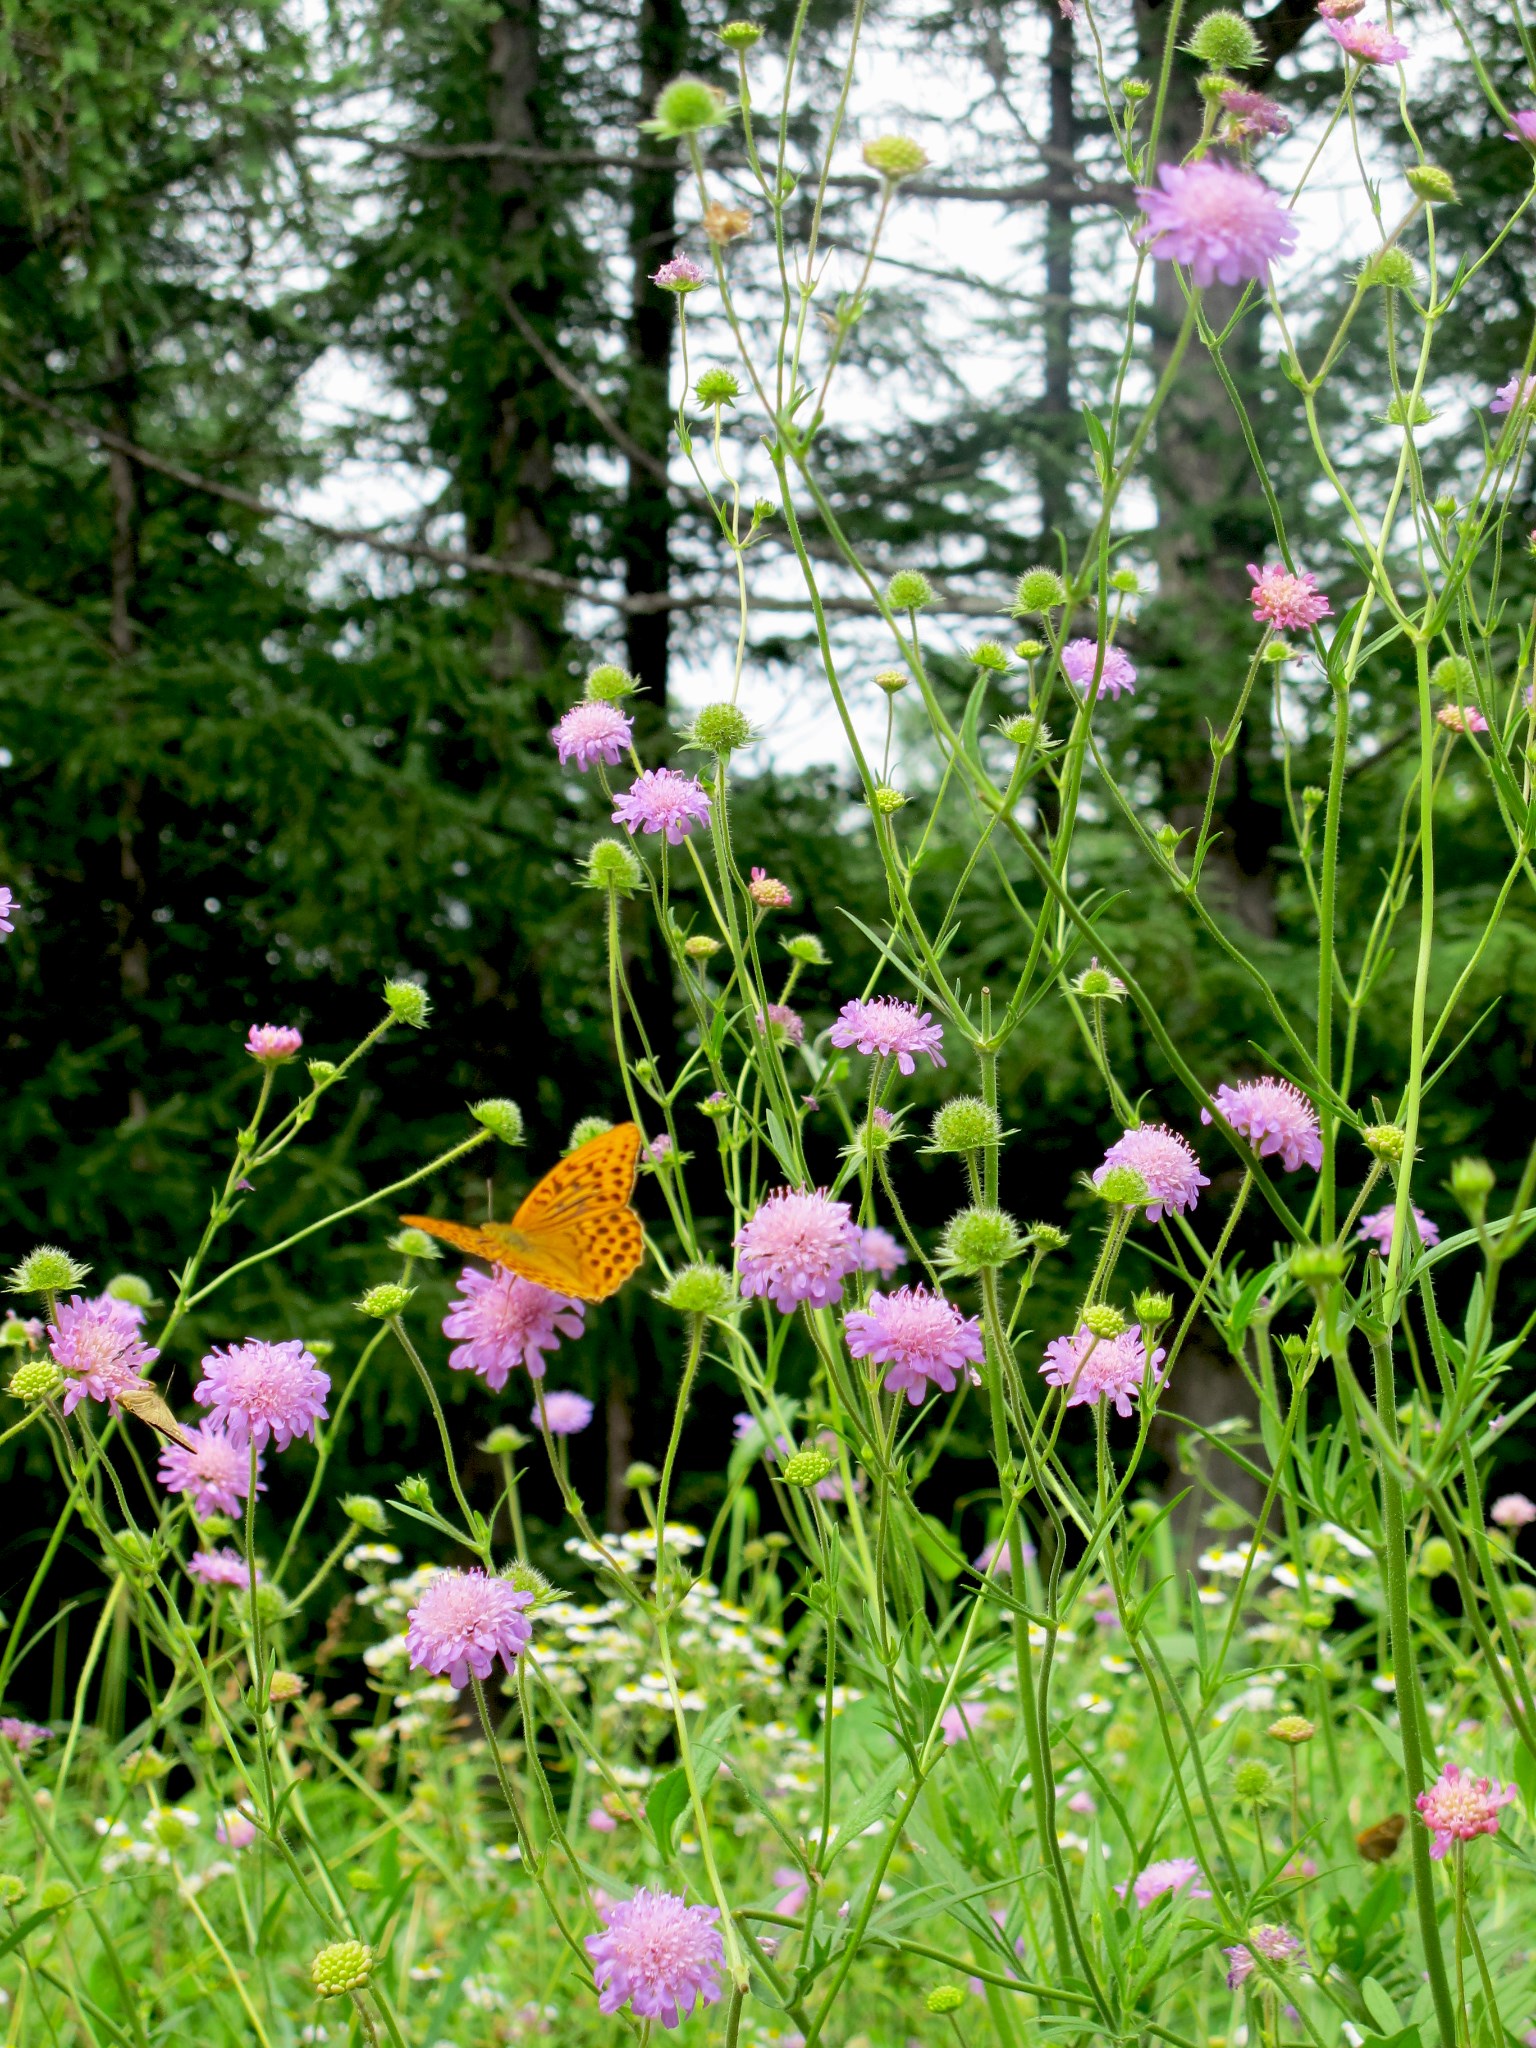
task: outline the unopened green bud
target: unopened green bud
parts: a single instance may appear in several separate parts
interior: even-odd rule
[[[26,1895],[27,1888],[24,1882],[12,1872],[0,1873],[0,1907],[11,1908],[18,1904]]]
[[[1197,91],[1207,100],[1222,100],[1225,95],[1236,88],[1236,80],[1220,72],[1206,72],[1197,81]]]
[[[0,1324],[0,1348],[25,1350],[31,1348],[34,1334],[25,1321],[16,1317],[13,1311],[6,1311],[5,1318]]]
[[[1036,639],[1024,638],[1014,644],[1014,656],[1021,661],[1032,661],[1038,659],[1048,651],[1046,643]]]
[[[1069,1242],[1068,1234],[1048,1222],[1035,1221],[1029,1225],[1027,1236],[1029,1245],[1038,1252],[1049,1253],[1063,1250]]]
[[[1432,507],[1437,517],[1447,521],[1456,515],[1458,508],[1458,502],[1454,494],[1444,493],[1434,499]]]
[[[62,1879],[54,1879],[43,1885],[38,1893],[37,1902],[39,1911],[56,1912],[73,1902],[75,1894],[72,1886]]]
[[[740,385],[734,374],[726,368],[712,368],[702,373],[695,383],[695,394],[700,404],[707,407],[733,405],[740,395]]]
[[[1418,1562],[1418,1568],[1421,1575],[1428,1579],[1451,1573],[1454,1566],[1454,1554],[1448,1541],[1442,1537],[1435,1536],[1427,1539],[1421,1549]]]
[[[388,1518],[383,1504],[374,1496],[357,1494],[343,1497],[340,1506],[345,1517],[358,1526],[374,1534],[384,1534],[388,1527]]]
[[[54,1399],[63,1389],[63,1376],[52,1357],[42,1357],[25,1363],[13,1374],[9,1383],[9,1391],[13,1397],[26,1402],[33,1403]]]
[[[43,1245],[31,1251],[9,1275],[6,1282],[7,1291],[14,1293],[61,1293],[80,1287],[91,1270],[89,1266],[77,1261],[59,1246]]]
[[[443,1256],[440,1245],[425,1232],[409,1225],[396,1233],[386,1241],[389,1248],[405,1258],[421,1261],[436,1262]]]
[[[726,119],[729,112],[728,96],[718,88],[696,77],[683,76],[664,87],[655,101],[652,120],[641,126],[662,141],[702,132]]]
[[[1137,1322],[1147,1330],[1155,1330],[1168,1323],[1172,1319],[1174,1304],[1170,1295],[1151,1289],[1137,1293],[1133,1298],[1132,1309]]]
[[[473,1104],[469,1110],[472,1118],[494,1134],[501,1141],[511,1146],[521,1145],[524,1138],[524,1123],[521,1110],[515,1102],[502,1098],[491,1098]]]
[[[124,1784],[130,1788],[154,1783],[166,1775],[171,1768],[171,1763],[161,1754],[151,1747],[131,1752],[123,1761],[119,1771]]]
[[[1148,81],[1133,77],[1122,82],[1121,93],[1125,100],[1134,105],[1143,102],[1150,96],[1152,89]]]
[[[110,1298],[126,1302],[135,1307],[147,1310],[153,1306],[156,1298],[152,1288],[146,1280],[137,1275],[129,1273],[119,1273],[108,1282],[105,1291]]]
[[[729,22],[716,32],[718,40],[727,47],[736,51],[744,51],[753,47],[763,34],[762,29],[753,23],[742,20]]]
[[[1303,1745],[1314,1738],[1316,1730],[1312,1722],[1297,1714],[1288,1714],[1281,1717],[1269,1726],[1267,1733],[1273,1738],[1294,1747]]]
[[[683,946],[684,956],[697,963],[705,963],[722,950],[722,942],[704,934],[697,934],[686,939]]]
[[[677,1313],[693,1316],[723,1317],[731,1313],[737,1305],[737,1292],[731,1276],[723,1267],[704,1261],[681,1268],[660,1296],[663,1305]]]
[[[998,642],[988,640],[978,643],[968,658],[973,666],[995,673],[1006,673],[1010,666],[1010,659],[1006,650]]]
[[[906,689],[910,679],[903,670],[888,668],[877,672],[874,677],[875,684],[888,696],[893,697]]]
[[[745,714],[735,704],[724,702],[703,707],[696,715],[689,731],[687,745],[725,757],[752,742],[756,736]]]
[[[384,999],[394,1021],[419,1029],[425,1028],[429,1019],[431,1003],[426,991],[418,982],[406,979],[386,981],[383,991]]]
[[[356,1304],[358,1311],[366,1316],[383,1321],[399,1316],[407,1306],[415,1290],[397,1283],[386,1283],[370,1288]]]
[[[1123,1335],[1127,1327],[1126,1318],[1119,1309],[1108,1303],[1093,1303],[1084,1307],[1081,1314],[1082,1324],[1096,1340],[1107,1342],[1113,1341]]]
[[[1363,1143],[1372,1155],[1385,1163],[1398,1164],[1404,1158],[1407,1139],[1406,1130],[1392,1123],[1366,1126],[1362,1132]]]
[[[1322,787],[1315,785],[1306,785],[1302,792],[1302,803],[1304,812],[1309,816],[1322,806],[1326,799],[1326,792]]]
[[[888,816],[893,815],[906,805],[909,800],[905,793],[890,785],[882,784],[875,789],[872,800],[872,808],[881,815]]]
[[[399,1487],[400,1498],[408,1505],[425,1510],[433,1509],[433,1498],[430,1483],[424,1475],[412,1475],[402,1480]]]
[[[952,2014],[964,2004],[964,1994],[957,1986],[943,1983],[929,1991],[925,2000],[926,2010],[935,2015]]]
[[[906,570],[892,576],[887,587],[887,603],[893,611],[917,611],[929,605],[933,598],[932,588],[926,577],[918,571]]]
[[[644,1461],[633,1461],[626,1470],[623,1481],[627,1489],[634,1491],[654,1488],[659,1482],[660,1474],[655,1466]]]
[[[1476,672],[1472,663],[1464,657],[1449,654],[1434,665],[1430,675],[1431,686],[1452,696],[1463,697],[1473,694],[1476,682]]]
[[[1136,571],[1129,568],[1121,568],[1112,572],[1108,580],[1111,588],[1117,592],[1126,595],[1137,595],[1140,590],[1140,581]]]
[[[624,896],[634,894],[643,884],[643,870],[641,862],[628,844],[618,839],[606,838],[593,843],[585,860],[586,886]]]
[[[1022,713],[1000,720],[996,729],[1003,738],[1023,751],[1036,746],[1043,752],[1052,745],[1050,729],[1042,720],[1030,713]]]
[[[1488,1162],[1480,1158],[1466,1156],[1453,1161],[1450,1177],[1451,1192],[1460,1205],[1474,1218],[1480,1218],[1485,1211],[1488,1198],[1495,1186],[1494,1172]]]
[[[371,1947],[359,1940],[345,1940],[327,1945],[314,1956],[311,1966],[311,1978],[314,1989],[321,1998],[340,1996],[367,1987],[375,1959]]]
[[[1019,579],[1012,611],[1014,616],[1040,615],[1058,608],[1067,601],[1066,587],[1058,573],[1046,567],[1036,567],[1025,572]]]
[[[946,1154],[961,1154],[981,1150],[999,1141],[1002,1128],[999,1113],[979,1097],[962,1096],[945,1103],[934,1115],[930,1129],[930,1151]]]
[[[1111,1165],[1095,1183],[1095,1192],[1109,1207],[1130,1208],[1148,1204],[1151,1198],[1147,1182],[1135,1168],[1122,1164]]]
[[[1265,662],[1271,665],[1277,665],[1298,658],[1296,650],[1283,640],[1273,638],[1264,645],[1262,657]]]
[[[1004,1266],[1021,1255],[1026,1246],[1013,1217],[1001,1209],[973,1206],[958,1213],[946,1226],[941,1247],[943,1263],[955,1273],[966,1277]]]
[[[928,167],[929,157],[916,141],[901,136],[889,135],[873,139],[864,145],[862,154],[865,165],[893,184],[920,174]]]
[[[1428,203],[1443,204],[1455,203],[1459,197],[1452,175],[1440,167],[1426,164],[1410,167],[1405,174],[1405,180],[1416,197]]]
[[[296,1673],[279,1669],[273,1671],[268,1688],[268,1699],[275,1704],[287,1704],[301,1697],[306,1688],[306,1680]]]
[[[1269,1766],[1256,1759],[1240,1762],[1235,1768],[1232,1781],[1233,1799],[1245,1804],[1266,1805],[1275,1793],[1275,1777]]]
[[[1413,260],[1406,251],[1394,246],[1381,251],[1370,260],[1362,274],[1364,282],[1391,290],[1414,290],[1417,284],[1417,271]]]
[[[1080,999],[1121,1002],[1126,993],[1126,983],[1100,964],[1096,958],[1071,983],[1073,991]]]
[[[553,1590],[550,1580],[535,1567],[523,1560],[515,1560],[499,1575],[517,1591],[529,1593],[538,1601],[549,1597]]]
[[[480,1443],[480,1449],[491,1456],[511,1455],[528,1446],[534,1440],[513,1426],[502,1424],[494,1427]]]
[[[597,1115],[580,1118],[572,1128],[565,1149],[567,1153],[574,1152],[594,1138],[601,1136],[613,1128],[611,1120]]]
[[[782,940],[783,951],[802,965],[813,966],[824,966],[829,964],[829,957],[820,938],[814,934],[796,934]]]
[[[126,1570],[149,1571],[157,1565],[164,1552],[156,1536],[129,1528],[117,1532],[113,1540],[120,1560]]]
[[[1324,1286],[1341,1277],[1345,1266],[1345,1256],[1337,1246],[1309,1244],[1296,1247],[1290,1255],[1289,1268],[1292,1277],[1303,1284],[1314,1287]]]
[[[641,688],[639,680],[618,664],[601,664],[589,673],[584,688],[585,697],[592,701],[615,703],[636,692]]]
[[[1241,14],[1228,10],[1218,10],[1205,16],[1196,26],[1184,48],[1201,63],[1219,70],[1239,71],[1251,68],[1258,63],[1263,53],[1260,39],[1253,28]]]
[[[796,1452],[783,1464],[779,1475],[785,1484],[800,1489],[811,1489],[821,1482],[834,1470],[834,1461],[822,1448],[813,1447]]]
[[[325,1059],[311,1059],[306,1062],[306,1069],[312,1080],[317,1086],[334,1080],[340,1071],[339,1064]]]

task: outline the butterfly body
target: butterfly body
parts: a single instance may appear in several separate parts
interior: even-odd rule
[[[642,1262],[644,1248],[641,1224],[631,1205],[641,1134],[633,1123],[623,1123],[603,1132],[565,1157],[530,1191],[509,1223],[462,1224],[417,1215],[403,1216],[402,1221],[493,1265],[502,1266],[539,1285],[583,1301],[601,1301],[614,1293]]]

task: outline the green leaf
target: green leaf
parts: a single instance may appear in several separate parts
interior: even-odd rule
[[[670,1860],[674,1847],[673,1837],[676,1824],[690,1803],[686,1774],[682,1766],[678,1764],[656,1781],[646,1799],[646,1816],[658,1848]]]
[[[928,1567],[946,1583],[952,1582],[966,1567],[967,1561],[947,1527],[931,1515],[921,1514],[907,1524],[915,1547]]]
[[[60,1905],[47,1907],[35,1912],[9,1930],[0,1941],[0,1958],[9,1953],[23,1941],[33,1931],[65,1910],[69,1901]]]
[[[1400,1736],[1361,1704],[1356,1711],[1372,1728],[1386,1753],[1400,1772],[1404,1770],[1404,1762]]]
[[[1513,1774],[1528,1817],[1536,1816],[1536,1757],[1523,1743],[1516,1749],[1513,1766]]]
[[[1403,2022],[1391,1997],[1376,1979],[1368,1976],[1361,1983],[1361,1995],[1368,2014],[1385,2039],[1402,2031]]]

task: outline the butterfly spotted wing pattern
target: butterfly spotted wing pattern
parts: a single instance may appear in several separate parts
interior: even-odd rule
[[[639,1265],[643,1256],[642,1226],[630,1205],[641,1137],[636,1126],[627,1122],[597,1136],[560,1161],[527,1195],[510,1224],[461,1225],[413,1215],[401,1219],[473,1255],[506,1267],[535,1283],[586,1301],[600,1301],[613,1294]]]
[[[1407,1825],[1407,1815],[1395,1813],[1359,1832],[1356,1837],[1357,1849],[1362,1858],[1372,1863],[1381,1863],[1391,1858],[1396,1852]]]

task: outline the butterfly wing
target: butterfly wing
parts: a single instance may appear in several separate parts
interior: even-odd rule
[[[644,1250],[641,1225],[631,1205],[641,1134],[633,1123],[623,1123],[597,1136],[560,1161],[530,1192],[516,1213],[509,1231],[522,1240],[522,1258],[546,1258],[574,1276],[565,1283],[545,1282],[586,1301],[599,1301],[611,1296],[640,1265]],[[520,1259],[515,1270],[526,1270]]]
[[[1407,1816],[1398,1812],[1359,1832],[1356,1838],[1358,1852],[1367,1862],[1378,1863],[1388,1860],[1395,1854],[1407,1825]]]
[[[195,1441],[178,1421],[158,1390],[149,1385],[142,1388],[131,1387],[117,1391],[116,1400],[118,1405],[155,1430],[184,1449],[192,1450],[197,1447]]]

